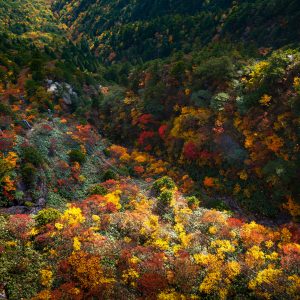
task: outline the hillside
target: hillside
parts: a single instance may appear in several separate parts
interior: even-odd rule
[[[298,24],[300,2],[296,0],[285,1],[281,0],[272,1],[264,0],[249,1],[245,0],[233,1],[229,0],[195,1],[189,1],[188,6],[184,0],[130,1],[76,1],[56,0],[54,4],[54,9],[65,24],[69,27],[74,40],[87,39],[94,52],[106,62],[114,60],[128,60],[132,62],[149,60],[169,56],[172,52],[181,50],[187,53],[209,43],[213,40],[218,40],[225,37],[232,40],[255,44],[260,47],[279,47],[298,42],[300,34]]]
[[[59,25],[59,21],[55,19],[51,10],[50,2],[40,0],[30,1],[26,0],[22,1],[17,0],[15,1],[1,1],[0,12],[0,17],[1,23],[0,32],[9,34],[12,37],[30,38],[38,40],[39,44],[44,39],[54,39],[55,35],[58,39],[62,39],[62,33],[61,31],[63,27]]]
[[[93,122],[106,129],[101,132],[112,140],[152,153],[183,169],[210,194],[233,198],[243,210],[264,216],[285,218],[282,207],[290,198],[299,200],[299,191],[296,184],[299,162],[297,146],[299,139],[297,131],[298,107],[297,79],[299,60],[296,40],[299,35],[296,19],[299,11],[296,1],[269,3],[262,1],[204,1],[192,2],[189,7],[182,1],[133,2],[129,1],[90,2],[56,1],[52,7],[69,27],[74,40],[80,41],[82,37],[90,43],[90,47],[107,66],[103,79],[125,86],[126,92],[109,92],[100,104],[100,119]],[[100,32],[102,41],[98,47]],[[285,119],[289,124],[278,121]],[[285,48],[276,49],[284,44]]]
[[[30,67],[36,69],[30,71],[37,71],[38,68],[44,71],[39,70],[38,79],[41,83],[45,78],[45,74],[50,68],[47,64],[53,63],[52,70],[55,64],[60,71],[50,70],[57,76],[64,71],[64,79],[72,74],[77,67],[83,70],[95,71],[98,64],[95,60],[85,49],[83,43],[75,47],[66,37],[66,26],[60,23],[54,16],[51,10],[50,1],[39,0],[29,1],[14,1],[10,0],[0,2],[0,46],[1,54],[0,59],[1,71],[0,75],[3,83],[15,82],[22,68],[26,68]],[[73,70],[66,70],[69,68],[73,68]]]
[[[8,0],[0,2],[0,299],[24,300],[145,299],[150,300],[237,299],[299,299],[300,291],[300,191],[298,180],[300,169],[300,60],[298,20],[300,15],[299,1],[163,0],[148,1],[116,0]]]
[[[200,183],[209,194],[219,194],[234,197],[245,210],[264,215],[277,217],[288,198],[299,199],[299,191],[296,183],[299,166],[299,155],[297,147],[299,136],[297,128],[299,117],[299,96],[297,87],[299,67],[299,53],[293,50],[273,52],[268,58],[262,56],[256,60],[242,57],[242,52],[231,45],[222,44],[212,48],[206,48],[194,57],[188,56],[173,59],[165,62],[155,61],[131,73],[127,95],[121,101],[119,95],[113,96],[117,107],[110,101],[102,103],[101,123],[110,139],[139,147],[185,169],[195,182]]]

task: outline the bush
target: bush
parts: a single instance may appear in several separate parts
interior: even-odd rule
[[[103,152],[107,157],[110,157],[111,155],[111,153],[109,149],[104,149]]]
[[[26,207],[31,208],[34,206],[34,203],[30,201],[26,201],[24,204]]]
[[[18,189],[15,193],[15,198],[17,201],[21,201],[22,200],[24,196],[24,192],[19,190]]]
[[[3,103],[0,103],[0,113],[1,113],[11,116],[13,115],[13,112],[11,108],[9,108],[11,107]]]
[[[158,200],[162,203],[165,208],[170,206],[171,203],[173,198],[173,194],[172,190],[165,190],[163,191],[162,191],[158,198]]]
[[[43,226],[52,222],[58,219],[61,215],[61,213],[56,209],[52,208],[48,208],[40,211],[38,213],[35,217],[35,220],[38,226]]]
[[[91,195],[106,195],[108,191],[107,190],[106,188],[100,185],[94,185],[90,187],[88,192],[90,196]]]
[[[117,175],[114,171],[110,169],[111,170],[107,170],[104,174],[102,178],[102,182],[103,180],[104,182],[108,180],[115,180],[117,179]]]
[[[199,90],[193,93],[192,92],[191,99],[191,104],[192,102],[193,106],[200,107],[208,107],[210,103],[210,99],[212,98],[212,95],[210,91],[206,90]]]
[[[27,96],[30,97],[34,96],[35,93],[39,86],[37,82],[33,80],[27,80],[25,84],[25,88]]]
[[[160,194],[160,192],[164,189],[173,190],[177,187],[176,186],[174,182],[170,177],[166,176],[163,177],[155,181],[153,185],[153,189],[156,194]]]
[[[39,167],[43,162],[43,158],[40,152],[35,148],[31,146],[28,147],[24,148],[23,147],[21,156],[24,162],[27,163],[31,164],[36,167]]]
[[[3,299],[33,299],[38,292],[40,287],[40,271],[44,264],[43,256],[38,252],[28,247],[17,247],[12,251],[2,251],[0,258],[0,282],[6,282],[5,289],[8,297]],[[1,287],[1,294],[3,291]]]
[[[24,183],[28,186],[32,186],[34,182],[36,177],[37,171],[36,167],[31,163],[26,163],[26,164],[22,166],[21,171],[22,176]]]
[[[231,76],[233,72],[234,68],[231,58],[227,56],[224,56],[220,57],[214,57],[210,58],[205,61],[201,62],[201,64],[195,68],[195,73],[196,77],[198,77],[201,83],[208,82],[220,81],[220,82],[228,80]]]
[[[67,202],[67,200],[57,193],[50,191],[48,195],[47,196],[47,206],[51,207],[55,207],[60,208],[65,206]]]
[[[6,175],[10,170],[10,169],[7,162],[4,159],[0,158],[0,184],[4,176],[6,176]]]
[[[193,196],[189,196],[191,197],[187,197],[186,199],[188,203],[188,205],[190,209],[194,209],[198,208],[200,204],[200,200],[197,197]]]
[[[80,150],[72,150],[69,154],[69,158],[70,162],[78,162],[80,164],[84,163],[86,159],[86,154],[84,153]]]
[[[130,169],[131,168],[129,168],[125,166],[123,167],[122,167],[118,169],[120,175],[125,176],[125,177],[131,175],[132,173]]]
[[[225,202],[219,199],[212,198],[214,199],[210,199],[206,204],[205,207],[211,209],[216,209],[222,211],[228,211],[229,209],[229,208]]]
[[[230,96],[226,93],[219,93],[213,97],[211,101],[210,107],[215,111],[220,111],[224,110],[225,103],[226,104],[229,100]]]

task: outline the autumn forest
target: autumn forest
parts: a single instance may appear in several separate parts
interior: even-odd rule
[[[0,0],[0,299],[13,300],[162,300],[233,299],[300,300],[300,26],[300,2],[296,0],[52,0]]]

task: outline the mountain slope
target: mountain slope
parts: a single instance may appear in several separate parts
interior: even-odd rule
[[[99,68],[99,64],[91,54],[85,48],[83,44],[76,46],[66,38],[65,26],[60,23],[54,16],[50,8],[50,2],[38,0],[30,1],[9,1],[0,1],[0,68],[0,85],[7,87],[11,84],[16,84],[21,75],[24,89],[25,80],[33,80],[41,85],[45,85],[45,79],[68,80],[76,84],[76,77],[93,77],[88,75],[83,75],[83,71],[92,72]]]
[[[49,0],[0,0],[0,299],[46,300],[127,299],[131,300],[266,299],[298,300],[300,293],[300,231],[299,227],[300,209],[300,51],[291,43],[298,40],[299,1],[257,1],[110,0],[58,0],[53,3]]]
[[[232,3],[228,1],[193,2],[188,8],[182,1],[157,1],[153,3],[154,11],[150,9],[150,2],[112,1],[56,2],[52,6],[61,13],[62,19],[72,16],[68,22],[72,25],[72,34],[80,40],[77,45],[69,41],[63,26],[54,18],[48,6],[37,0],[35,4],[37,21],[33,18],[25,2],[9,1],[2,5],[1,21],[6,24],[4,10],[15,11],[0,42],[2,53],[0,57],[1,69],[0,74],[3,104],[1,115],[3,119],[10,112],[0,128],[13,134],[14,130],[10,123],[19,126],[23,122],[48,117],[49,111],[57,117],[70,112],[84,124],[88,121],[110,139],[151,153],[175,166],[183,167],[197,184],[201,195],[203,187],[207,193],[222,193],[237,200],[244,209],[275,217],[289,201],[298,201],[299,188],[294,184],[298,168],[299,155],[297,149],[298,131],[290,132],[297,125],[298,111],[298,93],[297,86],[299,53],[295,50],[280,51],[272,53],[272,49],[251,47],[246,44],[217,40],[200,49],[200,45],[193,41],[193,32],[187,32],[189,39],[185,39],[178,29],[177,43],[187,43],[186,54],[179,51],[163,60],[156,60],[133,67],[126,63],[113,63],[111,67],[103,68],[92,54],[87,40],[77,35],[76,28],[84,24],[96,25],[94,17],[98,11],[112,22],[103,24],[98,28],[116,28],[141,22],[136,34],[140,41],[131,40],[121,29],[116,36],[127,41],[140,59],[148,51],[152,56],[153,52],[139,30],[150,24],[160,27],[167,32],[172,29],[172,20],[188,22],[190,28],[201,31],[195,20],[206,21],[201,16],[205,15],[215,22],[223,22],[225,28],[232,25],[240,16],[239,12],[249,8],[249,2]],[[107,79],[127,86],[118,88],[112,81],[109,88],[101,86]],[[21,111],[28,105],[26,112],[22,114],[11,111],[10,105]],[[277,123],[288,116],[291,122],[284,126]],[[272,6],[267,9],[276,18],[278,11]],[[107,46],[113,48],[115,38],[109,34],[112,39],[107,41]],[[20,31],[15,28],[21,18],[25,20]],[[9,206],[11,194],[3,198],[3,203]],[[290,25],[297,14],[296,9],[289,17]],[[258,4],[256,14],[261,16],[262,8]],[[263,23],[258,22],[253,27],[257,30]],[[228,16],[216,17],[228,10]],[[173,37],[167,42],[171,45],[175,43]],[[155,47],[159,56],[161,49]],[[53,37],[45,41],[44,36]],[[22,199],[14,203],[25,203]],[[206,205],[211,206],[210,201],[206,201]],[[118,14],[122,21],[117,21]]]
[[[126,59],[132,61],[139,59],[147,60],[159,57],[166,57],[173,51],[183,50],[187,52],[193,48],[205,45],[212,40],[227,37],[234,40],[238,39],[266,47],[279,47],[291,43],[297,43],[300,35],[297,21],[299,17],[299,2],[294,0],[284,1],[280,0],[272,1],[263,0],[249,1],[244,0],[236,1],[189,1],[188,6],[185,1],[93,1],[71,1],[59,0],[54,2],[54,9],[60,17],[69,27],[74,40],[80,40],[83,36],[88,39],[91,47],[94,51],[106,60],[119,59]]]
[[[18,38],[30,39],[39,43],[52,41],[55,39],[61,40],[63,37],[62,27],[59,22],[53,15],[49,1],[38,0],[30,1],[26,0],[22,1],[19,0],[15,1],[7,0],[9,1],[1,1],[0,6],[0,33],[7,33],[11,38],[20,37]]]
[[[27,138],[27,131],[40,121],[46,119],[55,114],[72,113],[77,114],[78,118],[96,104],[100,97],[98,86],[101,75],[94,73],[100,68],[99,64],[92,54],[86,50],[83,44],[76,46],[67,38],[64,30],[60,23],[53,15],[48,1],[33,0],[35,1],[0,1],[0,8],[0,66],[0,170],[0,206],[7,206],[22,205],[26,202],[36,203],[41,196],[33,196],[39,194],[40,179],[43,175],[40,164],[32,159],[28,161],[20,159],[18,165],[16,161],[10,166],[9,159],[20,155],[29,147],[30,156],[36,157],[38,162],[41,157]]]

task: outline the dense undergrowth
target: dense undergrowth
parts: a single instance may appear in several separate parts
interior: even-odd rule
[[[164,177],[145,190],[128,179],[115,180],[111,179],[94,187],[89,197],[79,203],[68,204],[66,209],[57,210],[52,208],[43,209],[35,216],[20,214],[0,217],[1,234],[0,239],[0,280],[5,283],[5,289],[10,299],[101,299],[184,299],[219,298],[250,299],[265,298],[294,299],[299,292],[299,246],[296,242],[299,237],[299,232],[295,224],[272,229],[253,222],[247,223],[232,217],[228,213],[200,208],[198,200],[182,197],[171,180]]]

